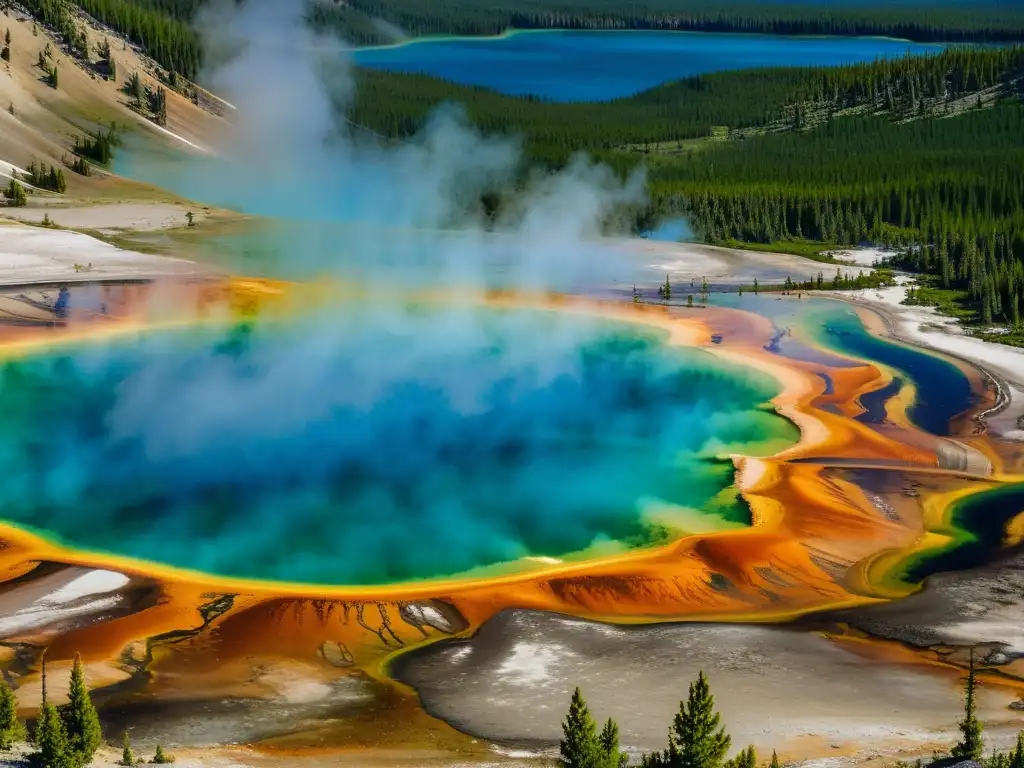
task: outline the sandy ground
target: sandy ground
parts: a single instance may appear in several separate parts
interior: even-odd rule
[[[181,228],[188,225],[187,213],[192,212],[194,224],[198,225],[208,218],[210,208],[158,202],[139,202],[91,205],[61,205],[62,201],[55,197],[44,200],[33,201],[32,207],[16,208],[0,208],[0,218],[29,223],[41,223],[46,215],[57,226],[75,229],[89,229],[107,233],[123,230],[152,231]]]
[[[67,54],[43,27],[37,25],[34,32],[32,19],[14,10],[0,20],[5,31],[10,28],[12,60],[0,66],[0,102],[3,106],[0,128],[0,159],[25,167],[32,156],[47,162],[59,161],[68,148],[67,142],[71,132],[92,121],[105,125],[111,120],[152,132],[177,146],[202,151],[208,137],[221,123],[220,118],[203,111],[179,94],[168,90],[168,126],[161,127],[130,109],[127,97],[119,90],[128,74],[138,71],[145,85],[156,87],[153,64],[112,31],[79,14],[79,21],[86,29],[91,49],[105,39],[110,40],[113,57],[120,75],[117,81],[108,81]],[[58,67],[60,87],[52,90],[43,80],[36,64],[38,55],[48,41],[53,53],[52,63]],[[97,186],[98,179],[84,179],[71,174],[68,182],[83,187]],[[13,104],[14,115],[6,108]]]
[[[371,754],[363,753],[288,754],[277,756],[244,749],[231,747],[215,750],[166,750],[176,758],[174,768],[530,768],[549,767],[552,762],[497,754],[493,760],[482,759],[476,760],[461,759],[427,750],[417,751],[395,751],[381,750]],[[10,755],[0,756],[0,768],[28,768],[26,757],[30,751],[28,745],[17,745]],[[121,751],[105,747],[91,764],[91,768],[113,768],[120,765]],[[151,760],[153,749],[135,749],[137,756]]]
[[[763,754],[777,748],[782,759],[846,754],[861,759],[918,750],[924,754],[955,739],[957,718],[961,709],[957,674],[934,674],[924,669],[861,657],[819,634],[770,626],[683,624],[620,628],[530,611],[509,611],[488,622],[473,640],[431,646],[400,665],[399,677],[417,688],[426,709],[474,735],[549,754],[560,736],[559,722],[574,686],[579,684],[597,718],[614,717],[621,727],[625,746],[632,752],[664,747],[668,725],[688,684],[701,669],[707,673],[735,748],[752,742]],[[980,710],[991,744],[1008,745],[1022,718],[1007,707],[1016,698],[1005,690],[988,688],[980,696]]]
[[[834,273],[835,266],[819,263],[799,256],[721,247],[694,243],[678,243],[636,239],[612,241],[624,252],[640,257],[651,271],[662,280],[667,273],[673,283],[694,280],[698,286],[703,277],[710,283],[720,285],[751,285],[755,278],[761,283],[783,283],[788,276],[797,282],[816,278],[819,272]]]
[[[209,268],[189,261],[122,250],[90,236],[73,232],[22,226],[1,226],[0,231],[0,285],[86,282],[104,280],[142,280],[166,277],[186,277],[213,274]]]
[[[898,252],[889,250],[874,248],[859,248],[830,252],[833,258],[855,264],[861,267],[874,267],[882,260],[896,256]]]
[[[901,601],[842,612],[837,618],[872,634],[922,647],[939,646],[965,646],[987,644],[1000,646],[999,656],[985,662],[997,667],[1024,656],[1024,553],[1018,553],[1003,560],[971,571],[938,574],[929,578],[926,589]]]

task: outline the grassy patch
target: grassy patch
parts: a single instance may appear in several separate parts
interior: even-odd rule
[[[991,333],[980,331],[975,331],[972,335],[985,341],[994,342],[1016,347],[1024,347],[1024,328],[1011,329],[1008,333]]]
[[[847,264],[834,258],[828,253],[840,246],[815,241],[799,240],[784,240],[766,244],[761,243],[730,240],[722,241],[721,245],[737,249],[786,254],[800,256],[817,262],[841,266]]]
[[[977,325],[980,321],[980,315],[978,309],[977,302],[970,300],[965,291],[953,289],[945,289],[940,286],[937,277],[928,275],[917,275],[919,284],[909,295],[905,303],[912,306],[928,306],[935,307],[940,314],[954,318],[964,325]]]
[[[919,286],[914,288],[909,300],[904,302],[909,305],[934,307],[938,314],[954,318],[974,337],[990,342],[994,342],[1016,347],[1024,347],[1024,327],[1013,328],[999,323],[982,324],[979,303],[969,297],[966,291],[953,289],[945,289],[940,286],[938,277],[930,275],[918,275]]]

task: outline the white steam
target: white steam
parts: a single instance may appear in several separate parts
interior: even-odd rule
[[[675,489],[682,455],[697,456],[711,437],[746,429],[747,413],[735,404],[750,399],[709,368],[681,392],[674,363],[620,338],[610,342],[606,325],[559,313],[483,311],[459,301],[449,306],[408,306],[402,290],[388,290],[361,305],[321,307],[289,322],[145,334],[66,350],[67,356],[30,361],[38,393],[0,366],[1,415],[25,425],[23,442],[0,443],[10,475],[0,494],[15,519],[60,532],[70,543],[102,547],[98,532],[116,531],[129,553],[224,573],[313,581],[381,580],[447,573],[527,556],[556,556],[624,535],[664,479]],[[560,173],[536,171],[522,183],[523,156],[515,139],[482,136],[455,105],[438,110],[418,137],[403,143],[384,142],[346,125],[344,108],[355,87],[343,44],[308,29],[298,0],[226,0],[199,20],[213,62],[204,80],[238,108],[215,161],[204,161],[194,181],[228,191],[243,209],[292,221],[269,241],[280,275],[297,279],[317,270],[373,283],[445,286],[466,291],[485,285],[559,289],[607,286],[621,264],[614,248],[601,245],[602,226],[618,207],[643,202],[645,182],[639,173],[623,183],[611,170],[578,156]],[[492,223],[480,208],[482,193],[515,185],[524,186]],[[719,491],[717,473],[687,481],[686,507]],[[180,299],[172,291],[154,295],[153,312]]]
[[[506,205],[496,226],[485,218],[479,200],[485,191],[509,188],[519,178],[524,162],[519,143],[512,138],[483,136],[469,124],[461,108],[451,105],[438,109],[421,133],[409,141],[387,143],[346,122],[345,115],[354,93],[353,69],[343,42],[313,31],[304,20],[304,3],[275,0],[250,0],[238,6],[230,0],[205,11],[198,22],[212,61],[204,80],[239,109],[220,150],[232,161],[231,184],[238,205],[292,220],[350,223],[343,232],[332,234],[333,242],[325,242],[322,233],[290,234],[288,262],[296,267],[343,272],[356,267],[362,277],[380,277],[378,266],[389,265],[401,273],[415,264],[441,282],[476,283],[483,281],[564,288],[607,283],[617,276],[616,256],[596,242],[609,215],[624,206],[643,204],[645,196],[644,174],[637,172],[623,184],[610,169],[580,155],[559,173],[535,172],[512,205]]]

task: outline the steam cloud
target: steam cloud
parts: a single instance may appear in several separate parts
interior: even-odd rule
[[[524,164],[517,140],[484,136],[469,125],[457,104],[438,109],[418,137],[390,146],[345,121],[345,108],[353,98],[355,88],[351,60],[342,41],[315,32],[305,23],[303,3],[250,0],[241,6],[229,1],[204,10],[197,27],[206,31],[205,45],[215,63],[203,77],[239,110],[219,150],[231,163],[231,172],[210,170],[209,185],[220,185],[229,201],[251,211],[293,220],[348,222],[344,228],[291,228],[287,233],[288,266],[300,273],[306,270],[356,272],[363,277],[400,276],[463,284],[484,282],[559,288],[606,285],[624,268],[612,250],[596,241],[603,223],[613,211],[645,201],[645,181],[640,171],[622,183],[610,169],[579,155],[560,173],[536,173],[491,232],[479,203],[482,192],[509,187]]]
[[[454,307],[411,310],[395,290],[364,306],[328,307],[282,326],[267,322],[220,336],[211,331],[117,341],[0,369],[0,409],[5,415],[0,450],[11,469],[2,499],[12,518],[60,532],[73,543],[100,548],[112,536],[132,553],[221,572],[303,580],[374,580],[446,573],[527,555],[557,554],[636,533],[643,503],[700,505],[728,482],[728,470],[705,460],[727,442],[745,444],[780,426],[751,408],[772,392],[703,364],[689,377],[646,345],[624,346],[603,324],[554,314],[485,312]],[[239,109],[221,148],[224,161],[196,178],[246,209],[303,222],[284,228],[271,245],[286,277],[324,271],[372,282],[435,283],[469,290],[484,285],[560,288],[605,284],[615,271],[615,253],[595,240],[612,209],[644,199],[642,175],[621,183],[610,170],[580,156],[560,173],[538,173],[492,232],[478,204],[480,193],[515,180],[522,160],[515,141],[479,135],[455,107],[439,110],[419,136],[396,147],[367,136],[339,119],[355,87],[343,44],[307,28],[299,1],[232,0],[206,10],[199,24],[215,63],[204,79]],[[53,398],[70,386],[76,396]]]

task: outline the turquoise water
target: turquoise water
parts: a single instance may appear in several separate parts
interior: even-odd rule
[[[420,40],[396,46],[356,50],[354,57],[358,65],[385,70],[427,74],[466,85],[481,86],[514,95],[532,95],[555,101],[602,101],[628,96],[671,80],[712,72],[750,68],[812,65],[831,66],[941,50],[942,45],[913,43],[882,38],[790,37],[769,35],[643,31],[542,31],[517,33],[497,38],[440,38]]]
[[[688,220],[684,218],[675,218],[660,222],[653,230],[643,233],[644,237],[654,241],[667,242],[690,242],[698,240]]]
[[[916,388],[915,401],[908,414],[913,423],[933,434],[941,436],[948,435],[950,421],[970,408],[976,402],[969,382],[955,365],[937,356],[878,337],[868,331],[852,308],[837,302],[825,302],[826,306],[817,307],[808,319],[808,326],[816,337],[828,347],[871,362],[877,362],[895,369],[904,379],[913,383]],[[884,414],[884,403],[875,395],[867,397],[868,420],[879,420]],[[894,396],[899,390],[890,386],[881,396]]]
[[[455,574],[522,558],[644,545],[665,539],[671,520],[700,518],[713,527],[749,523],[746,507],[729,490],[734,468],[722,455],[735,450],[773,450],[798,438],[794,426],[764,407],[777,386],[755,372],[721,364],[704,351],[667,348],[656,333],[546,312],[451,312],[368,308],[359,314],[335,312],[300,322],[168,331],[53,348],[0,366],[0,504],[6,519],[86,550],[110,552],[226,576],[319,584],[378,584]]]

